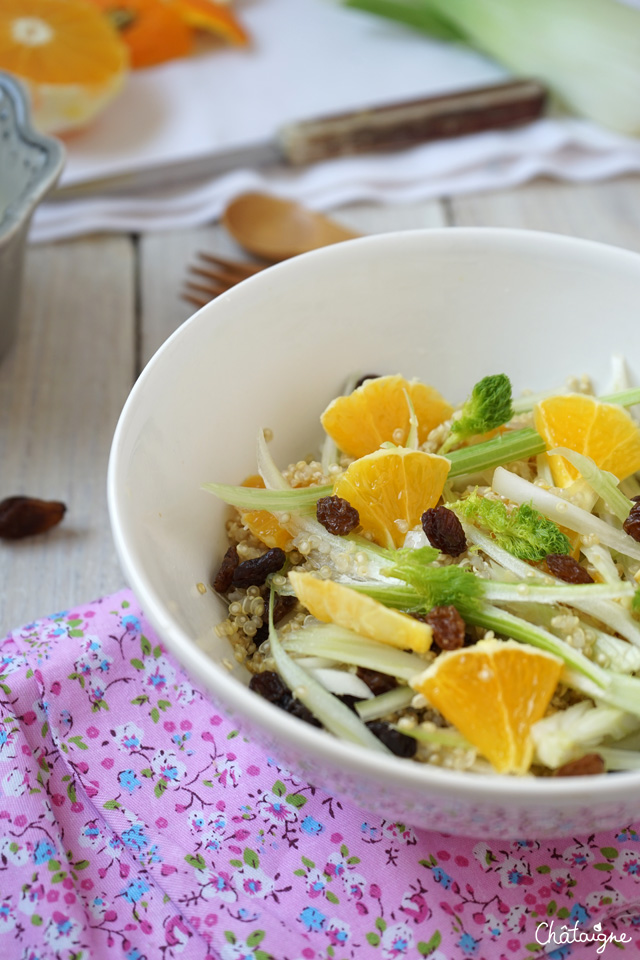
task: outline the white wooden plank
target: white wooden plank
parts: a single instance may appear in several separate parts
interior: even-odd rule
[[[640,177],[628,176],[613,181],[600,183],[572,184],[540,180],[519,188],[502,192],[455,198],[450,201],[454,225],[515,227],[554,232],[595,240],[640,251]]]
[[[0,631],[121,588],[123,581],[111,539],[106,502],[106,471],[111,439],[118,415],[134,379],[134,248],[129,238],[87,238],[76,241],[33,248],[28,251],[18,340],[0,366],[0,498],[20,493],[64,501],[69,509],[63,523],[45,535],[18,541],[0,541]]]

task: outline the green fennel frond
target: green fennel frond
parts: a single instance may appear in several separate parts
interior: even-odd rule
[[[473,386],[471,394],[462,407],[460,416],[454,419],[451,428],[451,435],[440,452],[444,452],[452,446],[473,436],[486,433],[508,422],[513,417],[511,381],[504,373],[485,377]]]
[[[554,522],[542,516],[530,504],[524,503],[510,513],[502,501],[486,499],[473,492],[469,497],[448,505],[458,516],[490,532],[494,537],[499,546],[517,558],[532,562],[539,562],[550,554],[568,554],[572,551],[570,541]]]

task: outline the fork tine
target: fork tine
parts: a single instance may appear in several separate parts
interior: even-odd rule
[[[184,286],[192,292],[204,294],[212,298],[226,291],[228,288],[220,284],[212,285],[200,284],[187,280]]]
[[[204,306],[210,302],[211,298],[200,298],[192,295],[186,291],[182,291],[180,295],[181,299],[199,308]]]
[[[201,251],[197,255],[202,259],[238,276],[243,279],[265,269],[268,264],[255,264],[233,261],[218,256],[210,253]]]
[[[227,288],[235,285],[246,277],[241,278],[232,272],[210,269],[205,269],[201,267],[191,266],[189,272],[213,281],[218,284],[222,284]]]

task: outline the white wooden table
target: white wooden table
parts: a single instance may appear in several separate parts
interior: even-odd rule
[[[186,267],[198,249],[237,257],[241,255],[220,226],[163,234],[98,236],[32,248],[28,251],[19,337],[11,353],[0,364],[0,499],[19,493],[65,501],[69,509],[62,524],[44,536],[11,542],[0,540],[0,635],[12,627],[114,591],[125,585],[111,540],[106,503],[106,472],[111,438],[120,410],[137,375],[164,339],[189,316],[192,309],[178,298]],[[396,207],[355,206],[334,211],[336,218],[364,233],[423,227],[471,225],[506,226],[558,232],[606,242],[640,251],[640,177],[630,177],[603,184],[571,185],[539,181],[516,190]]]

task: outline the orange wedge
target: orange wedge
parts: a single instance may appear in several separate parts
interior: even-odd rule
[[[34,124],[42,131],[57,131],[70,129],[85,124],[119,92],[123,84],[128,64],[128,54],[115,29],[98,11],[84,0],[0,0],[0,67],[25,81],[30,91]]]
[[[395,548],[402,546],[407,532],[418,524],[424,511],[436,505],[442,493],[450,467],[450,461],[444,457],[406,448],[383,448],[353,462],[335,485],[334,494],[346,500],[358,511],[363,532],[370,534],[376,543],[384,547]]]
[[[377,450],[384,441],[402,445],[406,442],[409,431],[409,408],[405,394],[409,394],[418,422],[418,443],[423,443],[434,428],[452,415],[453,409],[434,388],[416,381],[408,381],[397,374],[369,380],[349,395],[336,398],[326,409],[321,417],[322,425],[339,449],[350,456],[358,458]]]
[[[313,616],[325,623],[331,623],[352,630],[362,636],[404,650],[409,649],[419,653],[427,651],[431,644],[432,631],[430,626],[403,613],[386,607],[379,602],[346,586],[330,580],[321,580],[308,573],[291,571],[289,578],[297,597]]]
[[[207,31],[235,45],[246,45],[249,41],[248,35],[242,26],[232,13],[228,5],[209,0],[165,0],[191,28]]]
[[[538,403],[534,409],[535,427],[545,441],[549,449],[562,446],[591,457],[598,467],[613,473],[620,481],[640,470],[640,430],[626,410],[618,405],[605,403],[590,396],[579,394],[570,394],[551,397]],[[566,488],[578,478],[579,472],[561,456],[549,456],[549,463],[554,481],[558,487]]]
[[[474,646],[440,654],[427,670],[410,683],[501,773],[525,774],[532,763],[534,747],[530,733],[532,725],[543,717],[555,690],[563,667],[562,661],[553,655],[516,642],[489,639],[480,641]]]
[[[241,521],[243,525],[247,529],[263,543],[270,548],[277,547],[286,550],[290,548],[292,543],[292,538],[289,532],[280,524],[275,515],[265,510],[247,511],[241,515]],[[265,488],[265,483],[260,475],[251,475],[243,481],[242,486],[256,488]]]

